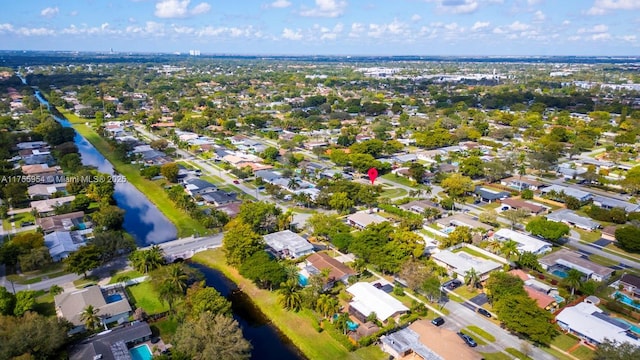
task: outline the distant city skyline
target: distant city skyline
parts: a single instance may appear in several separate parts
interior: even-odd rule
[[[335,0],[103,0],[60,0],[8,1],[0,14],[0,50],[31,50],[189,53],[194,50],[204,54],[344,55],[426,55],[479,56],[575,55],[580,56],[640,56],[640,0]]]

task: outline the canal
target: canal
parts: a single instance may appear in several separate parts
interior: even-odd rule
[[[253,347],[251,358],[257,360],[297,360],[306,359],[287,337],[278,331],[255,305],[247,295],[239,289],[231,280],[227,278],[220,272],[203,265],[190,262],[189,265],[204,274],[207,286],[213,287],[232,302],[232,306],[233,316],[238,322],[242,328],[244,337],[250,341]]]
[[[123,228],[135,239],[137,245],[141,247],[173,240],[177,238],[177,229],[159,210],[149,199],[131,184],[125,182],[115,184],[114,198],[118,206],[125,211]],[[115,173],[113,167],[98,150],[76,131],[74,141],[78,148],[84,165],[94,166],[101,172],[109,174]],[[71,123],[65,118],[54,115],[55,120],[65,127],[72,127]],[[36,91],[36,98],[49,109],[49,102],[41,95],[40,91]]]

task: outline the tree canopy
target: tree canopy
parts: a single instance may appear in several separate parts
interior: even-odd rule
[[[569,234],[570,230],[569,226],[565,224],[548,220],[542,217],[536,217],[530,221],[526,226],[526,230],[530,232],[534,235],[540,236],[548,240],[553,241],[557,241],[563,237]]]
[[[237,322],[231,318],[227,316],[205,312],[199,318],[188,320],[179,326],[173,338],[173,342],[178,351],[189,356],[194,360],[222,359],[235,360],[244,360],[250,358],[252,347],[250,343],[243,337],[242,332]]]

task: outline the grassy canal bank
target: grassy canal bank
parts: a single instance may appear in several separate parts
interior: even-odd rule
[[[251,282],[240,275],[236,269],[226,265],[222,249],[216,249],[197,253],[192,260],[221,272],[236,284],[244,292],[276,327],[291,340],[294,345],[308,358],[314,360],[369,360],[384,359],[388,357],[375,345],[361,348],[351,352],[335,339],[326,331],[318,333],[314,328],[312,324],[315,320],[312,313],[308,311],[293,312],[284,310],[278,302],[278,297],[276,293],[260,289]]]
[[[61,111],[61,114],[71,122],[74,129],[95,147],[113,166],[118,173],[125,176],[128,182],[138,189],[176,226],[179,238],[191,236],[196,233],[203,235],[211,232],[192,218],[186,213],[177,208],[169,198],[161,183],[156,181],[149,180],[140,175],[139,166],[126,163],[115,157],[111,145],[97,133],[93,129],[90,125],[86,125],[86,119],[82,119],[74,114],[67,111]]]

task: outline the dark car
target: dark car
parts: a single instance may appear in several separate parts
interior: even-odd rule
[[[463,284],[462,283],[460,280],[456,279],[452,281],[447,285],[447,288],[451,290],[454,290]]]
[[[471,336],[458,332],[458,334],[464,341],[469,347],[476,347],[477,345],[477,344],[473,338]]]
[[[432,324],[436,326],[440,326],[444,324],[445,322],[445,320],[441,317],[437,317],[431,321]]]
[[[235,184],[239,184],[239,181],[237,180],[233,180],[234,185]]]
[[[34,223],[32,222],[22,222],[21,225],[21,227],[25,227],[34,225]]]
[[[490,312],[483,308],[478,308],[478,310],[477,312],[486,317],[491,318],[492,316]]]

